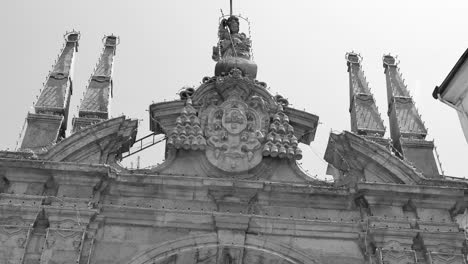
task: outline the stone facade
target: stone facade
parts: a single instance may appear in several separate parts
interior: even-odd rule
[[[466,263],[466,238],[460,224],[467,206],[468,182],[439,175],[427,177],[403,157],[397,154],[385,143],[383,126],[374,106],[361,102],[363,107],[353,112],[356,131],[331,134],[325,157],[336,180],[329,182],[309,177],[296,163],[302,158],[299,143],[309,144],[314,138],[319,118],[312,114],[291,108],[283,97],[270,95],[265,83],[255,79],[257,66],[249,57],[249,40],[237,30],[235,17],[220,22],[220,43],[213,57],[217,62],[215,76],[203,78],[203,83],[198,88],[181,91],[179,100],[150,105],[151,130],[167,137],[165,162],[150,169],[129,170],[118,164],[123,154],[135,142],[138,122],[124,117],[109,119],[103,115],[91,123],[81,126],[66,138],[37,142],[33,148],[24,148],[16,152],[0,152],[0,263],[10,264],[67,263],[92,264],[197,264],[224,263],[229,264],[258,263],[331,264],[348,263],[391,264],[396,263],[459,264]],[[108,113],[110,73],[103,78],[107,88],[94,91],[105,95],[104,106],[99,112]],[[376,122],[361,122],[358,112],[372,112]],[[350,79],[361,76],[350,60]],[[242,42],[242,52],[237,54],[235,38]],[[93,105],[92,99],[100,96],[87,96],[86,105]],[[353,98],[373,97],[370,92]],[[33,140],[26,134],[24,141]]]

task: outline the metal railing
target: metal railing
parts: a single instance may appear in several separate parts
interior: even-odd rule
[[[167,139],[168,138],[164,135],[160,138],[156,138],[157,134],[153,133],[152,133],[148,135],[135,141],[135,142],[132,147],[130,147],[128,151],[123,153],[122,154],[122,159],[126,158],[137,153],[141,151],[157,144]]]

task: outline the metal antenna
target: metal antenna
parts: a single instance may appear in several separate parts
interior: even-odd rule
[[[233,14],[232,1],[233,0],[230,0],[230,16],[234,15]]]

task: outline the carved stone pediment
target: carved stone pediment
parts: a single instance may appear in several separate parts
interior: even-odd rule
[[[193,169],[189,172],[179,169],[169,168],[178,164],[177,160],[186,158],[184,152],[193,151],[200,152],[190,157],[197,157],[199,167],[201,174],[218,177],[259,178],[257,173],[266,169],[271,160],[282,159],[294,161],[302,158],[302,152],[298,146],[299,142],[308,144],[313,140],[318,120],[316,116],[287,107],[288,100],[278,95],[274,97],[267,91],[265,83],[259,82],[243,75],[241,70],[233,67],[227,75],[212,77],[205,77],[201,86],[194,90],[193,88],[183,90],[180,94],[182,102],[157,103],[150,106],[152,121],[151,130],[164,133],[168,136],[167,145],[169,150],[166,162],[154,170],[169,170],[184,174],[188,173],[196,173],[197,169]],[[281,164],[288,166],[293,163],[286,162]]]

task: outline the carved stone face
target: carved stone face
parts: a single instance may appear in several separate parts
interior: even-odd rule
[[[228,22],[228,26],[231,33],[232,34],[237,34],[239,31],[239,22],[235,19],[229,19]]]

